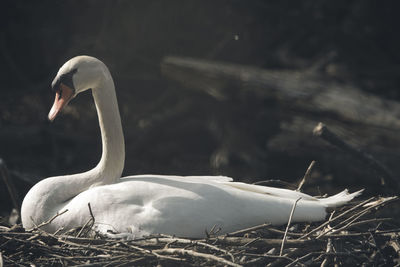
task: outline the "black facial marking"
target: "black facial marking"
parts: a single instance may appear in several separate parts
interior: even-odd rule
[[[65,73],[54,79],[51,85],[53,91],[59,91],[60,89],[60,84],[62,83],[74,90],[75,90],[73,82],[73,76],[77,71],[77,69],[73,69],[67,73]]]

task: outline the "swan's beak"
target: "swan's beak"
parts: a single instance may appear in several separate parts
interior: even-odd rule
[[[63,108],[70,101],[74,94],[74,90],[62,83],[61,82],[59,90],[56,91],[56,94],[54,103],[48,115],[48,120],[53,121],[58,114]]]

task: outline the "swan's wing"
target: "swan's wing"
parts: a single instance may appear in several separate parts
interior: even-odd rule
[[[187,176],[182,178],[186,179],[190,179],[196,181],[211,181],[215,182],[224,183],[233,182],[233,178],[225,176]]]
[[[224,184],[241,190],[249,191],[257,193],[265,194],[273,196],[296,200],[300,198],[303,200],[313,201],[317,201],[327,207],[334,207],[342,205],[350,201],[354,198],[360,195],[363,191],[363,189],[352,193],[349,193],[347,189],[335,195],[325,198],[318,198],[296,191],[285,189],[264,186],[248,184],[245,183],[235,182],[222,183]]]
[[[224,176],[186,176],[166,175],[162,175],[147,174],[143,175],[137,175],[120,178],[123,180],[126,179],[154,179],[152,178],[171,180],[188,182],[203,183],[211,182],[224,183],[231,182],[234,180],[230,177]]]
[[[319,199],[300,192],[287,189],[278,188],[258,185],[244,183],[242,182],[233,182],[233,179],[231,177],[223,176],[187,176],[180,178],[187,180],[191,180],[195,182],[202,182],[207,181],[214,182],[245,191],[270,195],[272,196],[281,197],[289,199],[297,199],[301,198],[303,200],[311,200],[316,201]]]
[[[228,192],[236,193],[240,193],[240,191],[260,194],[287,199],[295,200],[299,199],[307,201],[318,202],[327,207],[333,207],[344,204],[360,194],[361,194],[362,190],[350,194],[347,190],[346,190],[328,198],[317,198],[297,191],[286,189],[250,184],[239,182],[233,182],[232,178],[224,176],[183,176],[161,175],[137,175],[124,178],[148,180],[157,179],[172,181],[191,183],[212,184]]]
[[[318,199],[309,195],[300,192],[287,189],[277,188],[258,185],[248,184],[240,182],[222,182],[223,184],[240,190],[254,192],[254,193],[258,193],[265,194],[273,196],[280,197],[288,199],[292,199],[296,200],[300,198],[303,200],[307,200],[318,201]]]
[[[233,182],[232,178],[225,176],[185,176],[163,175],[136,175],[122,178],[122,180],[128,179],[145,180],[161,179],[163,180],[183,182],[190,183],[196,183],[213,184],[218,187],[223,188],[228,191],[233,190],[237,192],[236,190],[240,190],[248,192],[258,193],[272,196],[279,197],[296,200],[300,198],[304,200],[310,200],[317,201],[318,199],[300,192],[295,191],[286,189],[277,188],[258,185],[249,184],[240,182]]]

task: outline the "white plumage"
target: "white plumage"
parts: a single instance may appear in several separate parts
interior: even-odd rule
[[[88,207],[89,202],[95,218],[95,230],[108,235],[137,237],[155,233],[162,233],[187,237],[204,237],[206,231],[216,226],[227,232],[268,222],[276,225],[287,223],[290,212],[296,200],[301,199],[296,206],[292,221],[314,221],[323,220],[326,215],[325,208],[342,205],[361,193],[361,191],[350,194],[346,190],[331,197],[318,199],[296,191],[235,182],[230,177],[216,176],[201,176],[139,175],[120,178],[124,164],[124,141],[113,80],[106,66],[96,58],[85,56],[80,56],[71,59],[61,67],[53,83],[57,95],[49,117],[52,121],[68,101],[84,90],[91,88],[98,114],[102,137],[103,153],[99,164],[93,169],[84,173],[47,178],[35,185],[25,197],[21,210],[23,226],[28,229],[49,219],[59,212],[69,210],[44,227],[45,231],[54,232],[61,228],[66,230],[84,225],[91,216]]]

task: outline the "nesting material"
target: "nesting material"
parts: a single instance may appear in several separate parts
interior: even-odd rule
[[[89,222],[82,227],[66,234],[52,234],[41,231],[40,226],[28,232],[18,225],[11,228],[4,226],[0,227],[0,260],[4,265],[23,266],[71,266],[75,265],[96,266],[154,266],[158,265],[211,266],[299,266],[310,265],[331,266],[335,265],[356,266],[364,264],[370,266],[392,266],[400,264],[400,225],[392,218],[383,217],[376,212],[390,214],[390,208],[387,204],[397,201],[398,197],[386,198],[373,197],[364,201],[354,201],[346,206],[331,211],[326,221],[317,223],[290,223],[289,229],[285,225],[277,227],[266,224],[223,235],[218,235],[218,228],[205,231],[205,238],[200,240],[163,235],[155,235],[133,240],[111,239],[100,236],[91,230],[93,224]]]

